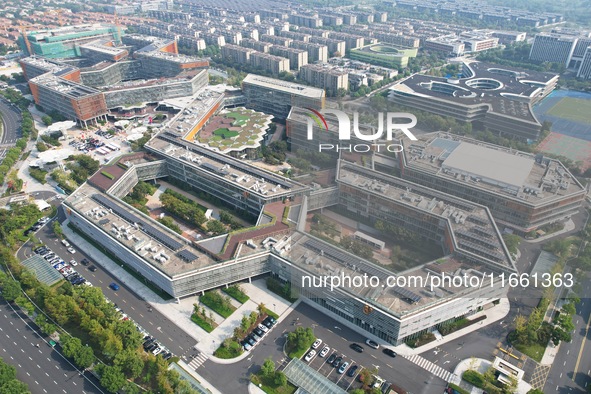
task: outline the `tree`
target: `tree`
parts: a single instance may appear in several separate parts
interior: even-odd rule
[[[243,332],[245,332],[251,327],[250,320],[246,315],[241,319],[240,328],[241,328]]]
[[[261,372],[264,377],[267,377],[272,376],[275,370],[275,364],[271,357],[268,357],[263,363],[261,367]]]
[[[0,385],[1,385],[11,380],[17,379],[16,378],[16,369],[11,365],[4,362],[2,358],[0,358]]]
[[[61,343],[64,355],[69,358],[74,358],[75,355],[79,353],[82,347],[82,344],[79,338],[69,336],[65,336],[61,341]]]
[[[137,350],[129,348],[116,355],[114,362],[114,365],[118,366],[127,376],[134,379],[140,376],[144,368],[144,362]]]
[[[529,394],[544,394],[544,392],[543,391],[538,389],[533,388],[531,389],[526,393]]]
[[[261,316],[265,313],[266,309],[266,308],[265,304],[261,302],[257,307],[258,315]]]
[[[103,366],[100,368],[98,368],[100,376],[100,382],[103,387],[108,391],[112,393],[116,393],[125,384],[126,380],[124,375],[120,368],[116,366]]]
[[[354,389],[349,392],[349,394],[365,394],[365,391],[361,389]]]
[[[88,346],[81,346],[78,352],[74,356],[74,360],[76,364],[79,368],[85,369],[91,366],[95,362],[95,357],[92,348]]]
[[[276,371],[274,377],[274,384],[280,387],[286,386],[287,382],[287,378],[285,374],[281,371]]]
[[[45,115],[41,118],[42,122],[47,126],[50,126],[53,122],[52,118],[50,116],[46,115]]]
[[[3,283],[2,290],[2,294],[4,298],[8,301],[13,301],[17,298],[22,295],[22,290],[21,286],[19,282],[12,279],[8,279]]]
[[[249,316],[250,325],[254,325],[258,319],[258,314],[254,311],[252,311]]]
[[[12,380],[7,382],[0,387],[0,393],[5,394],[30,394],[32,393],[28,390],[28,386],[24,383],[18,380],[14,379]]]
[[[52,225],[55,235],[59,238],[63,238],[64,236],[63,231],[60,224],[58,220],[54,220]]]

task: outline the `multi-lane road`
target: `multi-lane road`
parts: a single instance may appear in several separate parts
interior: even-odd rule
[[[20,127],[21,117],[20,112],[15,106],[8,102],[4,99],[0,99],[0,112],[2,116],[2,121],[3,131],[2,136],[0,139],[0,146],[8,145],[16,143],[16,141],[20,136]]]
[[[49,346],[44,336],[39,335],[34,329],[34,325],[21,312],[3,299],[0,299],[0,357],[17,369],[17,378],[29,385],[30,391],[34,394],[45,394],[62,393],[67,394],[92,393],[103,394],[95,377],[88,373],[83,374],[69,362],[58,350]]]
[[[566,342],[561,343],[559,351],[553,363],[544,388],[544,393],[557,393],[561,394],[572,393],[587,393],[588,386],[591,385],[591,332],[588,330],[591,322],[591,281],[588,279],[582,287],[581,303],[577,305],[576,313],[573,317],[573,322],[575,326],[575,330],[572,334],[572,340],[570,343]]]
[[[105,295],[116,304],[133,320],[141,326],[174,354],[180,356],[188,352],[196,344],[196,340],[187,334],[179,327],[155,309],[151,308],[149,304],[125,285],[116,277],[103,268],[100,264],[74,245],[76,253],[72,254],[58,241],[53,232],[51,221],[37,232],[37,237],[67,262],[73,258],[80,262],[84,257],[93,262],[87,266],[79,265],[75,267],[78,272],[95,286],[101,287]],[[28,243],[19,251],[18,258],[22,260],[33,254]],[[114,281],[121,287],[118,291],[114,291],[107,286]],[[89,267],[93,264],[98,268],[95,272],[90,272]]]

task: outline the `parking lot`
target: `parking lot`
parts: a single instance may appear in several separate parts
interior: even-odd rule
[[[156,338],[164,352],[170,352],[179,357],[190,349],[195,344],[195,340],[185,333],[178,327],[139,297],[101,266],[99,262],[93,260],[82,250],[72,243],[69,247],[74,247],[75,253],[68,252],[67,247],[55,237],[51,225],[51,221],[37,230],[36,235],[43,243],[49,247],[56,256],[60,256],[65,263],[73,259],[77,261],[77,266],[71,268],[93,285],[101,288],[106,297],[115,303],[121,314],[123,319],[131,319],[145,335],[150,335]],[[26,247],[18,253],[20,258],[25,258],[35,253]],[[117,291],[109,285],[113,283],[117,283]],[[82,264],[83,259],[88,259],[88,263]]]

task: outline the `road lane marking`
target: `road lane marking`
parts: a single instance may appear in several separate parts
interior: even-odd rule
[[[572,380],[575,381],[576,376],[577,372],[581,359],[586,342],[589,329],[589,325],[591,324],[591,313],[590,315],[585,329],[585,333],[583,336],[583,340],[577,359],[573,372]]]

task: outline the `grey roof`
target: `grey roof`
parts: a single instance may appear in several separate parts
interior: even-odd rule
[[[520,156],[465,142],[462,142],[455,148],[443,162],[442,167],[455,170],[462,173],[475,175],[502,185],[510,185],[518,188],[524,185],[531,171],[534,164],[533,158]]]
[[[321,374],[297,358],[293,358],[283,371],[290,382],[309,393],[320,394],[346,394],[346,391],[341,388]]]
[[[23,261],[22,260],[22,265],[26,267],[29,271],[33,273],[38,280],[42,283],[50,286],[62,279],[63,279],[62,275],[40,256],[38,255],[34,255]]]

